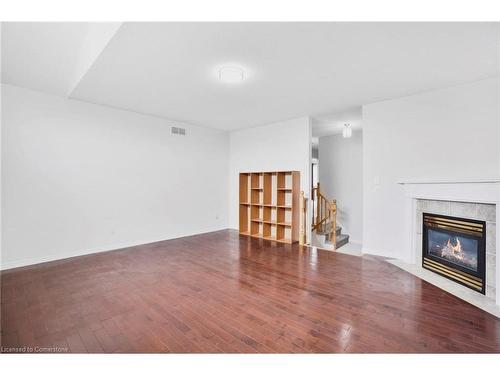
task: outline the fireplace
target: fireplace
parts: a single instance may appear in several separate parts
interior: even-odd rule
[[[485,245],[486,223],[482,221],[425,213],[423,215],[422,266],[427,269],[481,293],[485,295]]]

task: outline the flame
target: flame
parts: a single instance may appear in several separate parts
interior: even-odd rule
[[[464,258],[464,253],[462,249],[461,244],[458,238],[456,238],[456,245],[451,244],[451,238],[449,238],[446,245],[443,249],[442,252],[442,256],[447,255],[451,255],[455,257],[455,258],[462,259]]]
[[[457,243],[454,247],[451,243],[451,241],[452,240],[448,239],[447,246],[452,249],[454,253],[462,253],[461,243],[460,242],[458,238],[456,239]]]

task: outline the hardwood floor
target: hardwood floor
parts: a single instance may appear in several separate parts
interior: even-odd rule
[[[1,320],[2,328],[2,345],[5,352],[14,347],[41,347],[46,352],[58,348],[72,352],[208,352],[212,353],[391,352],[500,352],[500,320],[493,316],[375,257],[359,257],[271,242],[239,235],[228,230],[58,261],[2,272]]]

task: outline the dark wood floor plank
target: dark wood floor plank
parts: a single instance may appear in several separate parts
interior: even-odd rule
[[[78,332],[79,331],[73,330],[75,331],[70,332],[66,338],[69,347],[69,351],[73,353],[85,353],[88,351],[87,350]]]
[[[79,327],[78,332],[83,343],[88,353],[100,353],[104,352],[102,345],[99,342],[95,336],[94,333],[95,332],[88,328],[80,328]]]
[[[24,346],[65,347],[69,352],[148,353],[232,353],[387,352],[402,353],[425,352],[483,352],[500,353],[500,319],[495,317],[376,257],[371,256],[357,257],[292,245],[280,244],[238,235],[236,231],[227,230],[57,261],[0,272],[2,291],[1,310],[2,346]]]

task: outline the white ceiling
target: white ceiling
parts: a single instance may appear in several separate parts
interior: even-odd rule
[[[4,23],[2,29],[2,82],[8,83],[82,100],[226,130],[255,126],[296,117],[310,115],[322,121],[330,113],[338,113],[367,103],[486,78],[497,74],[497,57],[498,29],[495,23],[125,23],[118,27],[107,27],[91,60],[82,65],[82,42],[86,24],[37,23]],[[235,63],[245,67],[248,77],[242,84],[229,85],[218,82],[215,68],[222,63]],[[75,74],[83,65],[86,69],[82,73]]]
[[[73,75],[87,28],[85,23],[2,23],[2,82],[60,95],[66,95],[70,79]]]
[[[362,129],[362,107],[357,107],[349,109],[343,111],[314,117],[312,123],[312,131],[313,137],[320,137],[338,134],[341,134],[345,124],[349,124],[354,131]]]

